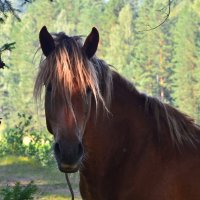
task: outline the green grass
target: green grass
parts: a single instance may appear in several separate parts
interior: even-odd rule
[[[28,184],[32,179],[37,186],[38,190],[35,199],[42,200],[62,200],[71,199],[70,193],[66,182],[64,174],[63,174],[57,169],[56,164],[49,167],[43,167],[34,161],[26,157],[7,156],[7,157],[0,158],[0,189],[4,188],[7,184],[13,186],[15,182],[19,182],[23,185]],[[78,191],[78,174],[71,174],[70,177],[71,183],[77,200],[81,200],[80,195]]]

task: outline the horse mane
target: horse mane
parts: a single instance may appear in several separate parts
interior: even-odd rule
[[[158,136],[158,137],[162,137],[161,133],[164,128],[167,128],[171,138],[172,143],[180,150],[185,145],[187,145],[192,146],[196,148],[196,146],[199,141],[198,137],[197,132],[200,132],[200,127],[196,124],[192,118],[176,109],[168,104],[162,102],[156,98],[154,97],[146,96],[145,94],[145,109],[147,113],[151,115],[154,119],[157,126]],[[163,128],[163,123],[165,124]]]
[[[56,46],[54,51],[45,59],[41,60],[38,73],[35,84],[34,89],[34,97],[41,100],[42,91],[44,84],[47,89],[49,85],[51,86],[52,98],[56,95],[56,91],[59,91],[66,103],[69,108],[73,110],[72,106],[71,97],[73,92],[75,88],[79,90],[84,98],[87,94],[87,88],[90,89],[95,99],[96,105],[97,107],[100,102],[107,111],[111,100],[112,84],[112,79],[111,72],[109,69],[109,65],[95,56],[92,59],[88,60],[82,49],[83,44],[81,36],[74,36],[70,37],[61,32],[57,34],[53,34],[54,41]]]

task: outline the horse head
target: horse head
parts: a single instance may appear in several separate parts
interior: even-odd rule
[[[50,34],[44,25],[39,34],[39,37],[41,48],[45,57],[41,64],[41,69],[36,82],[36,86],[41,80],[45,86],[45,111],[47,128],[50,133],[53,134],[55,140],[54,147],[55,158],[56,158],[59,169],[63,172],[74,172],[78,170],[81,164],[84,154],[84,150],[82,142],[85,129],[90,113],[92,97],[97,98],[101,96],[99,90],[96,76],[95,71],[89,70],[90,61],[97,49],[99,40],[99,35],[97,29],[93,28],[91,32],[86,39],[84,44],[82,45],[77,37],[70,37],[62,33],[58,34],[56,39]]]

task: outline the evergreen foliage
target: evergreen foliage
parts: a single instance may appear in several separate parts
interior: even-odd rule
[[[185,4],[180,12],[178,19],[177,17],[176,27],[173,31],[173,45],[174,45],[172,58],[173,64],[172,68],[173,72],[172,80],[173,84],[173,94],[174,104],[182,110],[189,114],[193,117],[197,119],[198,117],[199,102],[198,101],[199,97],[197,95],[200,88],[197,88],[196,85],[199,81],[199,76],[197,76],[199,69],[197,51],[198,53],[198,47],[196,43],[199,39],[195,37],[197,37],[198,27],[196,19],[196,15],[193,11],[189,2],[190,1],[185,1]]]
[[[19,12],[19,10],[14,8],[11,2],[12,1],[4,0],[0,0],[0,23],[4,23],[7,17],[8,17],[8,13],[10,13],[14,16],[19,20],[20,20],[19,16],[18,16],[17,12]]]

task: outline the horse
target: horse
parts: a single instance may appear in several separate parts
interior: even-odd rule
[[[45,25],[39,32],[40,45],[44,56],[40,63],[39,69],[34,88],[34,94],[37,99],[42,97],[44,87],[44,103],[47,129],[54,137],[53,149],[59,170],[65,173],[73,173],[79,171],[80,175],[80,193],[83,200],[200,200],[200,127],[188,116],[169,105],[138,91],[132,83],[122,76],[113,68],[103,60],[98,58],[96,54],[99,42],[99,32],[94,26],[84,42],[81,36],[69,36],[62,32],[50,34]]]

